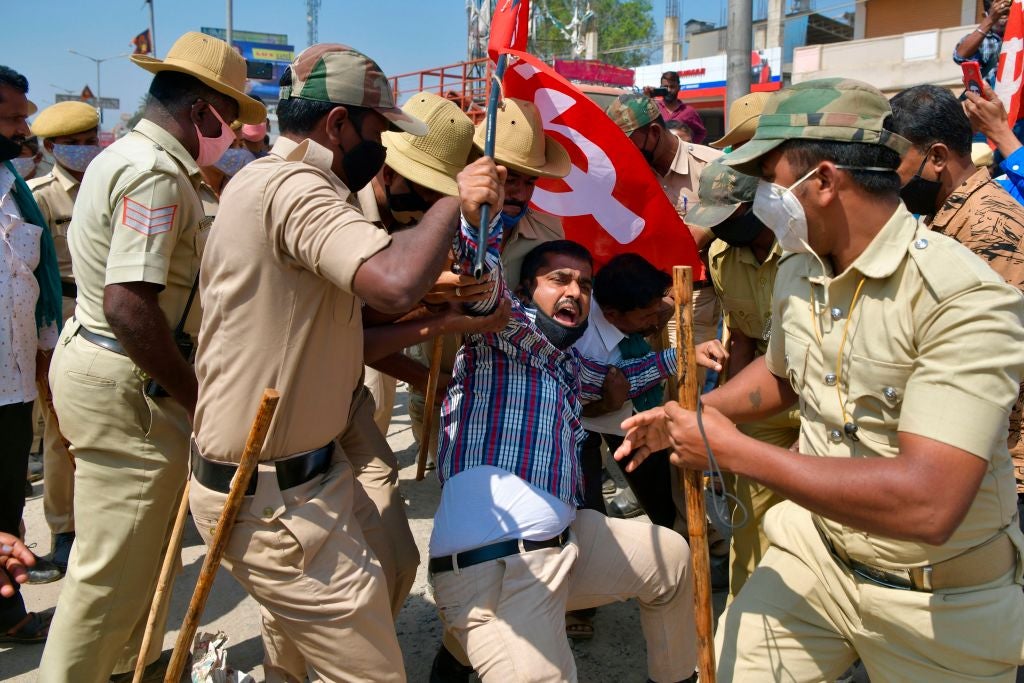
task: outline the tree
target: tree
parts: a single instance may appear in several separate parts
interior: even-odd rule
[[[595,16],[588,21],[595,22],[598,33],[598,58],[608,63],[628,67],[648,63],[657,38],[651,0],[592,0],[589,4]],[[541,12],[541,18],[531,40],[531,50],[544,60],[572,57],[573,52],[570,40],[565,34],[572,31],[574,8],[588,3],[569,0],[541,0],[535,4]],[[628,46],[639,46],[633,49],[617,51]],[[586,31],[584,27],[579,33],[581,37]]]

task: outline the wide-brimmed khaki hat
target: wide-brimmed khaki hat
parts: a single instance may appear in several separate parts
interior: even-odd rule
[[[731,127],[721,139],[709,143],[711,147],[722,149],[744,143],[753,138],[756,131],[759,118],[770,96],[768,92],[752,92],[738,99],[730,106],[727,121]]]
[[[509,98],[498,108],[495,132],[495,161],[511,170],[530,176],[557,178],[565,177],[572,168],[568,151],[558,142],[544,133],[541,117],[533,102]],[[486,120],[477,124],[473,142],[480,151],[484,149]]]
[[[426,123],[429,129],[427,135],[417,136],[408,133],[388,131],[382,134],[382,142],[387,149],[386,163],[400,175],[410,181],[437,192],[452,196],[458,195],[457,174],[465,167],[473,140],[473,123],[454,102],[429,92],[421,92],[413,96],[402,105],[402,110],[413,117]]]
[[[244,59],[225,42],[209,35],[189,31],[176,40],[163,60],[145,55],[132,55],[129,59],[144,69],[154,74],[166,71],[175,71],[193,76],[211,88],[235,100],[239,108],[238,120],[245,124],[263,123],[267,116],[266,109],[263,104],[245,94],[246,76],[246,64]]]

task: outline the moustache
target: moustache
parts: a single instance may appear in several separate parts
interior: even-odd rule
[[[508,198],[504,199],[504,205],[516,206],[521,209],[525,208],[527,204],[525,201],[516,200]]]

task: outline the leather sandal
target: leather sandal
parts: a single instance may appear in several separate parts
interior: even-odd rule
[[[33,612],[29,612],[13,627],[0,635],[0,643],[18,643],[29,644],[46,642],[50,623],[50,619]]]

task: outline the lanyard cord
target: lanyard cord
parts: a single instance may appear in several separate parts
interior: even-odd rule
[[[841,390],[842,380],[842,368],[843,352],[848,335],[850,325],[859,296],[866,279],[862,277],[859,281],[852,298],[848,316],[845,322],[837,354],[835,374],[836,379],[835,384],[837,396],[844,424],[844,432],[854,441],[860,441],[856,434],[857,428],[847,413]],[[815,318],[816,300],[812,284],[811,289],[812,306],[811,311],[813,328],[820,348],[822,344],[822,338],[818,327],[819,323]]]
[[[750,518],[750,512],[743,502],[736,496],[728,491],[725,487],[725,480],[709,443],[702,420],[703,404],[698,395],[696,415],[698,429],[704,444],[709,465],[709,472],[712,477],[717,477],[723,486],[723,500],[716,495],[712,495],[712,505],[718,518],[727,529],[732,530],[745,527]],[[741,513],[741,520],[737,523],[733,523],[726,504],[731,499],[735,507],[735,511]]]

